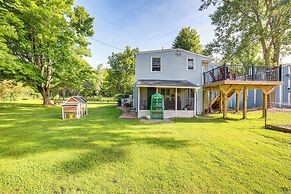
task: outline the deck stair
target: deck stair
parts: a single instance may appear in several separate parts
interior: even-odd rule
[[[220,104],[221,94],[220,94],[216,96],[210,105],[214,111],[219,109],[220,107],[219,108]],[[226,96],[229,98],[233,95],[235,91],[233,90]]]

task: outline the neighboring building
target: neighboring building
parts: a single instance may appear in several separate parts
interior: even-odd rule
[[[284,84],[278,87],[276,91],[276,106],[281,107],[291,107],[291,64],[289,63],[290,64],[286,64],[282,65],[282,73],[281,71],[282,80],[284,83]]]
[[[135,73],[135,80],[133,96],[133,105],[137,113],[139,118],[150,114],[151,95],[157,92],[164,96],[164,104],[165,108],[164,113],[164,118],[179,117],[191,117],[202,113],[202,95],[203,71],[214,68],[210,62],[214,60],[209,57],[191,52],[181,49],[163,49],[161,50],[143,51],[136,54]]]

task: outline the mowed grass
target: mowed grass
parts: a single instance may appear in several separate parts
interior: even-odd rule
[[[248,120],[240,120],[241,115],[229,114],[232,119],[226,120],[219,119],[220,115],[215,115],[210,119],[205,118],[193,119],[178,119],[171,123],[142,123],[137,120],[124,120],[118,119],[120,112],[114,105],[102,104],[90,104],[89,115],[78,120],[61,120],[61,107],[53,107],[45,108],[35,102],[19,102],[17,103],[0,103],[0,193],[166,193],[247,193],[251,192],[266,193],[291,192],[291,135],[263,129],[264,120],[260,118],[262,112],[251,112]],[[291,123],[291,113],[269,113],[270,122],[277,123]]]

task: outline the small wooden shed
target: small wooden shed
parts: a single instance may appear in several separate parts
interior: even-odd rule
[[[80,96],[72,96],[66,101],[62,104],[62,118],[65,119],[70,118],[68,119],[73,119],[73,118],[77,119],[88,114],[87,100],[84,97]]]

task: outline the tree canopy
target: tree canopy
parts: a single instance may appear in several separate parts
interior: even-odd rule
[[[105,81],[108,85],[109,89],[111,92],[111,96],[116,94],[123,93],[131,93],[132,91],[132,87],[134,83],[135,63],[135,55],[138,51],[138,49],[137,48],[131,49],[128,45],[123,52],[117,53],[112,53],[112,55],[108,58],[109,60],[108,62],[111,68],[109,69],[108,70],[108,75],[106,81]]]
[[[93,18],[88,14],[84,8],[79,6],[73,7],[73,0],[5,0],[0,0],[0,20],[1,24],[0,31],[0,70],[1,76],[19,80],[30,86],[42,94],[43,100],[43,104],[47,105],[50,104],[50,89],[63,83],[67,78],[68,82],[77,81],[82,77],[84,72],[90,72],[91,68],[82,58],[82,56],[89,56],[90,53],[87,47],[90,43],[86,41],[86,37],[93,35]]]
[[[202,47],[200,42],[200,38],[198,33],[196,30],[189,27],[183,27],[175,39],[172,45],[173,48],[178,48],[182,49],[196,53],[201,54],[202,52]]]
[[[217,8],[215,12],[211,16],[212,23],[216,26],[215,34],[216,38],[208,47],[223,55],[225,59],[239,59],[241,62],[259,60],[257,57],[259,53],[262,53],[265,65],[279,64],[279,58],[282,51],[290,51],[291,32],[290,28],[291,24],[291,11],[290,13],[291,3],[289,0],[234,0],[230,1],[220,0],[202,0],[201,10],[205,9],[212,5]]]

